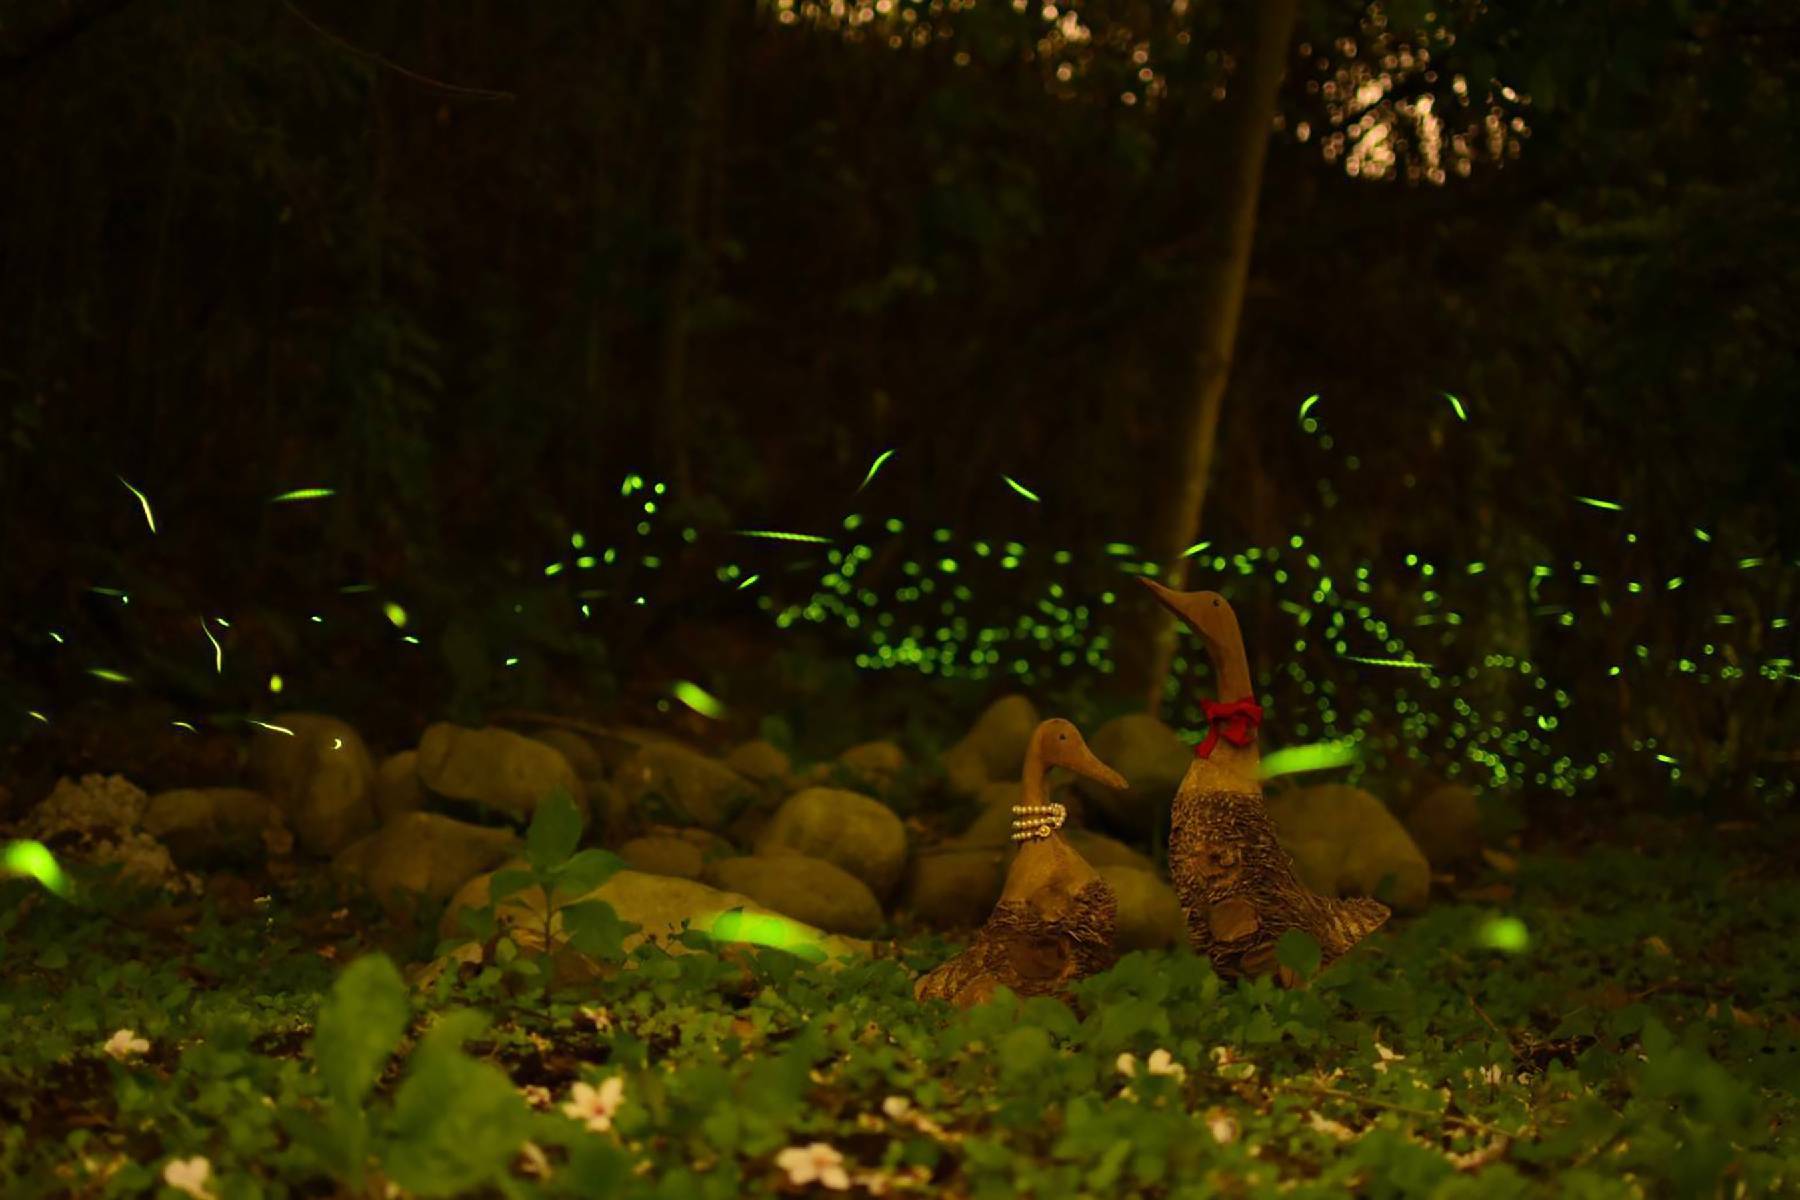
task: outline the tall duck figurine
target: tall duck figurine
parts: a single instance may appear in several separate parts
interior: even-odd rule
[[[1223,597],[1213,592],[1177,592],[1139,576],[1159,602],[1201,636],[1215,670],[1219,699],[1201,703],[1209,725],[1173,801],[1169,842],[1169,872],[1186,917],[1191,946],[1225,976],[1275,974],[1285,986],[1296,982],[1291,972],[1276,963],[1274,946],[1286,931],[1298,928],[1310,934],[1321,947],[1321,966],[1329,964],[1386,921],[1390,911],[1375,899],[1322,897],[1305,888],[1296,877],[1291,857],[1280,846],[1264,805],[1258,735],[1263,710],[1256,704],[1238,618]]]
[[[1113,961],[1118,898],[1111,887],[1059,832],[1066,815],[1065,806],[1047,801],[1046,778],[1051,767],[1061,766],[1114,788],[1125,788],[1126,780],[1095,757],[1074,725],[1061,718],[1041,722],[1029,741],[1023,767],[1021,804],[1014,806],[1013,838],[1024,843],[1009,871],[998,903],[967,949],[921,978],[914,988],[917,999],[945,999],[963,1009],[984,1002],[1002,985],[1022,996],[1060,995],[1071,981],[1106,969]]]

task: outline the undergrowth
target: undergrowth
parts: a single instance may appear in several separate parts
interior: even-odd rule
[[[1078,986],[1075,1006],[1009,996],[964,1014],[911,999],[911,977],[950,951],[938,938],[914,938],[834,970],[778,951],[717,946],[692,933],[673,954],[646,944],[580,988],[549,992],[496,965],[442,971],[409,987],[395,962],[422,939],[322,901],[276,893],[231,916],[62,903],[17,881],[0,885],[0,1182],[5,1196],[537,1196],[705,1197],[833,1192],[946,1196],[1766,1196],[1800,1188],[1793,1124],[1800,1024],[1792,1017],[1800,885],[1692,844],[1654,853],[1600,846],[1578,860],[1528,856],[1510,880],[1489,880],[1490,903],[1448,903],[1392,925],[1301,990],[1225,982],[1188,952],[1136,953]],[[1512,951],[1492,948],[1503,903]]]

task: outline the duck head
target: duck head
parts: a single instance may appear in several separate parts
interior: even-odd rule
[[[1066,719],[1057,718],[1042,722],[1032,736],[1044,768],[1059,766],[1115,789],[1125,789],[1129,784],[1120,774],[1099,760],[1088,747],[1078,729]]]
[[[1137,577],[1159,602],[1198,634],[1216,662],[1223,661],[1231,650],[1241,650],[1243,644],[1241,631],[1234,611],[1221,594],[1209,591],[1177,592],[1142,576]]]

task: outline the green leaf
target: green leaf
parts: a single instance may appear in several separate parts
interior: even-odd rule
[[[584,897],[603,884],[627,864],[616,855],[602,849],[589,849],[576,854],[555,872],[557,895],[575,898]]]
[[[505,899],[539,883],[537,876],[530,871],[518,868],[507,868],[496,872],[490,881],[489,892],[489,903],[496,906]]]
[[[319,1014],[311,1049],[327,1091],[339,1105],[360,1107],[404,1033],[411,1015],[406,986],[394,964],[385,955],[375,954],[356,960],[339,976]]]
[[[570,945],[590,957],[607,960],[618,960],[624,957],[622,941],[625,936],[638,930],[641,926],[620,919],[610,903],[603,900],[590,900],[569,905],[560,911]]]
[[[1310,978],[1318,972],[1322,956],[1321,947],[1315,938],[1302,929],[1291,929],[1282,935],[1276,946],[1276,961],[1297,973],[1303,981]]]
[[[559,788],[539,800],[527,833],[526,856],[533,870],[543,875],[566,862],[574,852],[582,833],[582,819],[579,810],[566,790]]]
[[[454,1196],[477,1191],[508,1176],[513,1158],[529,1134],[533,1117],[504,1072],[489,1064],[474,1060],[460,1050],[461,1042],[478,1034],[487,1025],[483,1015],[464,1009],[441,1018],[414,1053],[407,1076],[396,1094],[389,1143],[381,1157],[389,1173],[404,1189],[423,1197]]]

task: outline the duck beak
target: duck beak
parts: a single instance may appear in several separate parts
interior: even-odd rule
[[[1117,772],[1102,762],[1083,743],[1075,756],[1077,761],[1067,764],[1068,768],[1076,773],[1117,790],[1123,790],[1129,786],[1127,780]]]
[[[1179,618],[1188,619],[1182,608],[1182,594],[1165,587],[1145,576],[1137,575],[1138,581],[1147,588],[1158,602]]]

